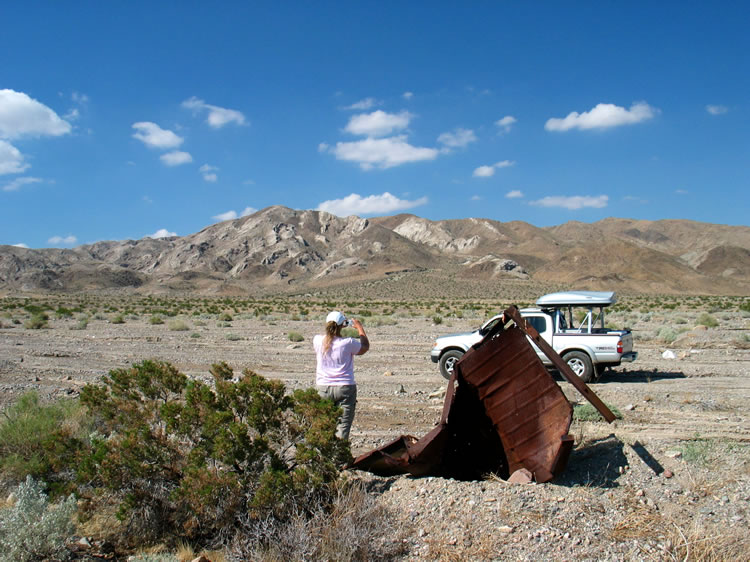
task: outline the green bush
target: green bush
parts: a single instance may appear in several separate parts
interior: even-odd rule
[[[442,318],[442,317],[438,315],[434,315],[432,319],[433,324],[438,325],[442,324],[443,319]]]
[[[98,421],[100,436],[93,441],[91,451],[80,461],[79,480],[88,484],[79,489],[93,506],[114,496],[119,504],[118,517],[127,522],[127,540],[138,542],[180,538],[190,540],[224,536],[237,526],[240,519],[287,518],[331,501],[339,473],[339,466],[350,459],[348,443],[335,438],[335,430],[340,410],[311,389],[286,395],[283,383],[268,380],[247,369],[236,383],[232,369],[224,363],[212,365],[213,387],[188,378],[169,363],[147,360],[128,369],[112,370],[101,385],[86,385],[81,394],[81,401]]]
[[[110,321],[113,324],[124,324],[125,320],[122,314],[117,314],[112,317]]]
[[[227,312],[226,312],[219,314],[218,321],[223,322],[229,322],[233,321],[233,318],[231,314]]]
[[[300,342],[304,341],[304,336],[298,332],[292,331],[288,333],[288,339],[293,342]]]
[[[46,314],[42,313],[37,313],[32,315],[29,319],[24,322],[24,327],[28,329],[40,329],[48,327],[48,318]]]
[[[0,509],[0,560],[19,562],[42,560],[56,560],[67,558],[67,552],[64,542],[72,535],[74,528],[72,517],[77,507],[75,497],[72,495],[57,505],[49,506],[42,484],[37,482],[29,475],[14,491],[15,503],[7,509]]]
[[[153,325],[159,325],[164,324],[164,321],[160,315],[154,315],[149,318],[149,323]]]
[[[697,319],[696,321],[698,325],[702,325],[711,328],[717,327],[719,324],[717,320],[714,317],[707,313],[702,313]]]
[[[0,431],[0,473],[4,479],[19,482],[29,475],[52,483],[54,489],[58,487],[65,487],[64,474],[76,465],[75,456],[81,445],[79,435],[87,430],[79,404],[73,400],[63,400],[48,404],[40,403],[38,395],[33,391],[22,396],[19,400],[4,411]]]

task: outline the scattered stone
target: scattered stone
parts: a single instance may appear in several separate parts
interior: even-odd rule
[[[387,371],[383,373],[383,376],[390,377],[394,376],[393,372],[391,371]]]
[[[668,479],[673,477],[674,475],[672,471],[668,469],[665,469],[663,473],[663,476]]]
[[[514,530],[514,528],[510,526],[506,525],[502,525],[497,528],[498,532],[506,534],[511,534]]]
[[[636,406],[633,404],[628,404],[623,408],[627,411],[630,411],[635,410]]]
[[[682,456],[682,452],[678,450],[669,450],[664,453],[666,457],[675,459],[676,458],[681,458]]]
[[[401,394],[406,393],[406,391],[403,385],[404,384],[401,384],[396,391],[395,394]]]
[[[662,358],[671,360],[677,358],[676,354],[672,351],[671,350],[667,350],[662,353]]]
[[[530,471],[524,468],[522,468],[517,470],[508,478],[507,482],[515,484],[530,484],[533,480],[533,476]]]

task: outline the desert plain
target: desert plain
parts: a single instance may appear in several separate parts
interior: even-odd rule
[[[551,483],[512,485],[491,475],[482,481],[462,482],[440,478],[380,477],[352,470],[349,477],[363,480],[396,520],[392,540],[402,542],[402,559],[501,559],[702,560],[747,559],[750,551],[747,533],[750,519],[750,313],[743,297],[623,296],[607,318],[612,326],[632,328],[638,360],[611,370],[590,386],[598,396],[622,415],[615,423],[574,419],[570,432],[577,442],[564,473]],[[531,296],[514,303],[455,298],[405,301],[373,300],[349,294],[248,299],[115,296],[5,296],[0,303],[0,410],[28,391],[36,391],[44,399],[75,396],[85,384],[95,383],[109,371],[148,359],[168,360],[189,376],[210,382],[209,365],[223,360],[238,372],[247,369],[283,382],[289,390],[313,386],[315,365],[312,337],[321,331],[326,311],[334,307],[363,320],[372,350],[355,361],[359,400],[350,442],[355,457],[404,434],[422,437],[439,419],[446,382],[428,356],[436,336],[474,329],[507,304],[530,305]],[[569,383],[557,380],[571,403],[585,402]],[[40,306],[49,320],[34,329],[28,322]]]

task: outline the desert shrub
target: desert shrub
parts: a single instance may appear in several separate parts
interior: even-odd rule
[[[61,306],[60,305],[55,312],[55,317],[59,319],[64,318],[71,318],[73,315],[73,311],[67,308]]]
[[[20,482],[28,475],[50,482],[55,489],[65,486],[65,480],[69,478],[68,474],[75,465],[75,455],[81,445],[79,434],[84,433],[86,429],[85,420],[81,420],[81,409],[75,400],[63,400],[43,405],[35,391],[22,395],[19,400],[4,411],[0,429],[0,474],[4,480]]]
[[[304,341],[304,336],[298,332],[292,331],[291,330],[288,334],[288,339],[293,342],[300,342]]]
[[[75,325],[73,325],[69,328],[72,330],[83,330],[87,328],[89,320],[88,316],[84,315],[81,315],[78,319]]]
[[[236,334],[230,333],[231,334],[227,334],[226,339],[229,341],[239,341],[243,339],[242,336]]]
[[[111,371],[101,385],[86,385],[81,394],[81,401],[98,422],[99,437],[93,439],[91,451],[80,463],[79,478],[88,485],[79,489],[92,506],[116,497],[119,518],[126,523],[125,542],[185,539],[191,540],[220,541],[233,531],[241,517],[261,520],[268,517],[286,520],[298,511],[311,512],[319,502],[324,506],[331,501],[341,465],[350,458],[348,443],[333,436],[340,410],[310,389],[286,395],[283,383],[268,380],[247,369],[236,383],[232,369],[224,363],[212,365],[213,387],[187,377],[167,362],[145,361],[130,368]]]
[[[171,320],[168,325],[169,330],[174,331],[187,331],[191,328],[185,321],[181,320]]]
[[[157,325],[164,324],[164,321],[161,316],[157,314],[158,315],[152,315],[149,319],[149,323],[153,325]]]
[[[443,320],[441,316],[437,315],[436,315],[432,317],[432,320],[433,324],[438,325],[442,324]]]
[[[666,343],[673,343],[677,338],[677,334],[673,328],[664,326],[660,329],[658,333],[657,338],[661,340]]]
[[[42,313],[36,313],[24,322],[24,327],[27,329],[41,329],[47,327],[48,318],[46,314]]]
[[[71,495],[57,505],[50,506],[42,485],[29,476],[14,490],[15,502],[11,507],[0,510],[0,561],[19,562],[42,560],[58,560],[66,557],[65,541],[72,533],[74,529],[72,517],[77,508],[75,496]]]
[[[110,322],[113,324],[124,324],[125,322],[124,316],[121,314],[116,314],[111,318]]]
[[[680,449],[682,454],[682,457],[686,462],[706,466],[709,462],[709,456],[714,448],[714,442],[710,440],[696,436],[696,437],[685,442]]]
[[[222,312],[218,317],[218,321],[223,322],[229,322],[233,321],[233,318],[231,314],[227,312]]]
[[[240,560],[382,560],[395,559],[404,554],[407,547],[403,540],[407,535],[408,529],[396,527],[393,514],[368,493],[360,482],[340,487],[329,509],[320,508],[310,515],[299,513],[287,520],[281,521],[270,517],[262,520],[243,518],[241,530],[229,546],[228,553],[231,559]]]
[[[707,313],[703,313],[698,316],[697,321],[696,319],[697,324],[705,326],[710,328],[717,327],[719,324],[717,320],[714,317]]]

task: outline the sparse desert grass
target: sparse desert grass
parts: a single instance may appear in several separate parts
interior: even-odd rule
[[[164,321],[161,315],[155,314],[156,315],[152,315],[149,319],[149,323],[153,325],[159,325],[164,324]]]
[[[179,319],[169,321],[168,327],[170,331],[188,331],[190,328],[189,324],[183,320]]]
[[[48,327],[48,318],[46,314],[42,313],[34,313],[31,317],[24,322],[24,327],[27,329],[40,329]]]
[[[229,341],[240,341],[244,339],[242,336],[233,333],[229,333],[228,335],[227,333],[226,339]]]
[[[714,317],[707,313],[701,313],[696,320],[696,324],[705,326],[709,328],[714,328],[719,326],[719,322]]]
[[[288,332],[288,337],[289,341],[294,342],[300,342],[304,341],[304,337],[301,333],[293,331]]]
[[[124,316],[121,314],[115,314],[109,321],[113,324],[124,324],[125,322]]]
[[[573,421],[587,421],[591,422],[604,421],[601,415],[592,404],[587,402],[580,404],[576,404],[573,409]],[[606,402],[605,404],[615,416],[616,419],[622,419],[622,414],[616,407]]]

